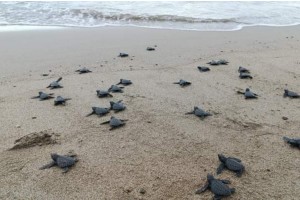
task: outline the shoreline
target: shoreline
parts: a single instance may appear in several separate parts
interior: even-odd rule
[[[225,170],[218,178],[232,180],[230,187],[236,188],[236,193],[229,199],[280,199],[295,200],[300,195],[299,186],[299,168],[298,149],[292,148],[282,141],[283,136],[298,137],[300,109],[298,100],[282,98],[283,89],[287,88],[299,93],[300,83],[299,36],[300,26],[285,27],[251,27],[237,31],[225,32],[209,32],[166,30],[116,27],[91,29],[81,29],[11,32],[0,33],[0,71],[0,117],[1,121],[0,160],[0,199],[107,199],[168,199],[212,199],[212,194],[208,192],[195,196],[196,189],[205,184],[207,173],[214,173],[219,163],[217,154],[222,153],[226,156],[240,157],[246,168],[246,173],[239,179],[230,172]],[[44,170],[37,170],[50,160],[50,153],[67,154],[70,150],[78,155],[79,161],[67,174],[61,175],[61,169],[55,168]],[[16,140],[31,133],[54,133],[57,143],[47,145],[42,143],[36,146],[12,151],[8,151]],[[104,117],[84,117],[90,112],[92,106],[107,107],[110,101],[123,100],[128,109],[119,113],[111,113]],[[133,80],[133,84],[125,88],[123,94],[115,94],[111,99],[98,99],[95,92],[98,89],[105,89],[118,82],[122,78]],[[51,92],[71,99],[66,106],[55,107],[52,100],[40,101],[30,98],[40,91]],[[113,116],[129,120],[124,127],[111,131],[99,124]],[[209,73],[200,73],[197,68],[212,60],[225,59],[229,61],[229,65],[212,67]],[[210,117],[202,121],[194,116],[184,115],[197,105],[214,114]],[[256,100],[246,101],[243,97],[236,94],[236,89],[244,89],[248,87],[261,96]],[[240,65],[250,69],[254,80],[242,80],[238,78],[237,70]],[[63,77],[61,82],[63,88],[55,90],[46,89],[47,85],[59,77]],[[185,79],[193,83],[184,89],[171,84],[180,79]],[[87,67],[94,72],[80,75],[75,72],[79,65]],[[117,57],[120,52],[129,53],[129,58],[121,58]],[[157,45],[156,50],[152,52],[146,51],[146,47]],[[144,194],[140,193],[141,189],[146,190]],[[289,120],[282,120],[283,115]],[[44,77],[44,73],[50,74]]]

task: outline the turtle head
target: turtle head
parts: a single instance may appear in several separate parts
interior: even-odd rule
[[[194,110],[200,109],[196,106],[194,106]]]
[[[39,94],[40,95],[44,92],[40,91]]]
[[[52,159],[56,162],[59,155],[55,153],[52,153],[51,156]]]
[[[246,92],[250,91],[250,89],[248,88],[246,88]]]
[[[100,94],[100,90],[96,90],[97,95],[99,92]]]
[[[222,154],[218,154],[218,157],[221,162],[225,162],[226,161],[226,157]]]
[[[286,94],[290,91],[288,89],[284,89],[284,93]]]
[[[92,107],[92,110],[95,111],[96,109],[96,107]]]
[[[208,173],[207,178],[208,182],[211,182],[213,179],[214,181],[214,179],[213,175],[209,174]]]

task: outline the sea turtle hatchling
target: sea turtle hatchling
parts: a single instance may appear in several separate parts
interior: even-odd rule
[[[185,86],[191,85],[191,82],[186,81],[182,79],[180,79],[179,82],[175,82],[172,84],[178,84],[182,87],[186,87]]]
[[[249,73],[251,72],[247,69],[241,66],[238,68],[238,72],[241,73]]]
[[[290,91],[286,89],[284,91],[283,97],[298,98],[300,98],[300,95],[294,92]]]
[[[213,65],[219,65],[219,62],[214,60],[211,61],[206,64]]]
[[[119,53],[119,56],[117,57],[128,57],[130,55],[126,53]]]
[[[128,120],[124,120],[116,118],[113,116],[112,116],[110,120],[106,121],[101,123],[101,125],[106,124],[108,124],[112,127],[108,130],[114,130],[112,129],[118,128],[125,125],[125,121],[126,121]]]
[[[246,88],[245,92],[237,91],[238,94],[243,94],[246,100],[247,99],[254,99],[258,98],[258,95],[252,92],[252,90],[251,92],[249,88]]]
[[[147,49],[145,50],[150,51],[155,51],[155,48],[151,47],[147,47]]]
[[[229,62],[228,61],[224,59],[220,59],[218,62],[219,65],[227,65]]]
[[[55,100],[54,99],[54,103],[55,107],[57,105],[65,105],[66,101],[71,100],[71,98],[64,98],[60,96],[57,96]]]
[[[77,70],[74,72],[79,72],[79,74],[88,73],[93,72],[91,71],[85,67],[82,68]]]
[[[130,80],[124,79],[120,79],[120,82],[115,85],[120,85],[121,84],[125,86],[132,84],[132,81]]]
[[[185,113],[188,114],[193,114],[201,118],[202,119],[203,119],[209,116],[212,116],[212,114],[208,112],[207,112],[200,108],[196,106],[195,106],[193,111]]]
[[[221,163],[217,169],[217,174],[221,174],[222,170],[223,172],[224,168],[226,168],[237,173],[236,174],[239,178],[245,170],[245,168],[243,164],[242,164],[240,159],[232,157],[225,157],[224,155],[220,154],[218,154],[218,157],[221,162]]]
[[[55,153],[53,153],[52,152],[51,157],[53,161],[48,164],[41,167],[40,170],[41,170],[45,169],[50,168],[56,165],[57,166],[63,169],[63,173],[64,173],[68,172],[69,168],[73,166],[79,160],[76,157],[76,155],[68,155],[70,156],[63,155],[59,155]]]
[[[59,79],[50,83],[49,86],[46,87],[52,89],[59,88],[63,88],[59,83],[62,79],[62,77],[59,78]]]
[[[122,111],[126,109],[126,107],[122,102],[122,100],[116,102],[110,101],[110,105],[111,105],[110,109],[115,111],[116,112]]]
[[[48,94],[41,91],[40,91],[38,96],[31,97],[33,98],[31,99],[35,99],[39,98],[40,100],[41,101],[53,98],[55,97],[51,96],[55,94],[51,93]]]
[[[230,187],[226,184],[230,184],[230,181],[228,180],[223,180],[214,178],[214,176],[210,174],[208,174],[207,177],[207,183],[201,188],[196,191],[196,194],[200,194],[207,190],[208,189],[215,195],[214,198],[214,200],[221,200],[221,199],[231,195],[234,193],[235,193],[235,188],[228,188]]]
[[[113,95],[112,95],[106,90],[96,90],[97,95],[99,98],[108,97],[113,97]]]
[[[121,90],[125,87],[120,87],[116,85],[112,85],[108,90],[108,92],[112,92],[115,93],[120,92],[118,93],[123,93],[123,90]]]
[[[240,79],[253,79],[253,77],[248,73],[240,72],[240,76],[239,74]]]
[[[298,147],[300,150],[300,138],[296,138],[294,139],[286,137],[283,137],[283,140],[289,144],[294,147]]]
[[[110,112],[110,109],[109,108],[97,107],[92,107],[92,112],[85,116],[87,117],[91,115],[95,114],[99,116],[103,116]]]
[[[210,68],[202,66],[198,66],[197,68],[198,68],[200,72],[206,72],[210,71]]]

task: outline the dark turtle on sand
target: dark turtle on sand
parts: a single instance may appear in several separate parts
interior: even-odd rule
[[[240,76],[239,74],[240,79],[253,79],[253,77],[248,73],[246,73],[240,72]]]
[[[112,92],[115,93],[120,92],[118,93],[123,93],[123,90],[121,90],[125,87],[120,87],[116,85],[112,85],[108,90],[108,92]]]
[[[132,81],[130,80],[124,79],[120,79],[120,82],[115,85],[120,85],[121,84],[125,86],[132,84]]]
[[[223,59],[221,59],[218,61],[213,60],[207,63],[207,64],[214,65],[227,65],[229,62]]]
[[[151,47],[147,47],[147,49],[145,50],[150,51],[155,51],[155,48]]]
[[[55,153],[53,153],[52,152],[51,157],[53,161],[50,163],[41,167],[40,169],[42,170],[45,169],[50,168],[56,165],[57,166],[63,169],[63,173],[64,173],[68,172],[69,168],[73,166],[78,160],[76,157],[76,155],[65,156],[63,155],[59,155]]]
[[[91,71],[85,67],[82,68],[77,70],[74,72],[79,72],[79,74],[87,73],[91,72],[93,71]]]
[[[62,79],[62,77],[59,78],[59,79],[50,83],[49,86],[46,87],[52,89],[58,88],[62,88],[62,87],[59,83]]]
[[[210,68],[206,67],[201,66],[203,67],[199,66],[196,68],[198,68],[200,72],[206,72],[210,71]]]
[[[122,102],[122,100],[116,102],[110,101],[110,105],[111,105],[110,109],[115,111],[116,112],[122,111],[126,109],[126,107]]]
[[[129,55],[130,54],[124,53],[120,53],[118,57],[128,57]]]
[[[237,91],[238,94],[243,94],[246,100],[247,99],[251,99],[258,98],[258,95],[252,92],[252,90],[251,92],[249,88],[246,88],[245,92]]]
[[[196,194],[200,194],[207,190],[208,189],[215,195],[214,198],[214,200],[221,200],[221,199],[231,195],[234,193],[235,193],[235,188],[228,188],[230,187],[226,184],[230,184],[230,181],[228,180],[215,179],[212,174],[208,174],[207,177],[207,183],[201,188],[196,191]]]
[[[57,105],[65,105],[66,101],[71,100],[71,98],[64,98],[60,96],[57,96],[55,100],[54,99],[54,103],[55,107]]]
[[[32,99],[34,99],[38,98],[42,101],[43,100],[47,100],[48,99],[55,98],[51,95],[55,95],[53,93],[49,93],[49,94],[43,92],[39,92],[39,95],[37,96],[32,97]]]
[[[213,65],[219,65],[219,62],[214,60],[211,61],[206,64]]]
[[[182,87],[184,87],[192,84],[190,83],[192,82],[190,82],[180,79],[179,82],[175,82],[172,84],[178,84]]]
[[[251,72],[247,69],[241,66],[238,68],[238,72],[241,73],[249,73]]]
[[[116,118],[112,116],[110,120],[108,121],[104,121],[106,122],[101,123],[101,125],[104,124],[108,124],[112,127],[108,130],[114,130],[112,129],[118,128],[125,125],[125,121],[126,121],[128,120],[124,120]]]
[[[99,98],[108,97],[113,97],[113,95],[111,95],[108,91],[104,90],[96,90],[97,95]]]
[[[298,147],[300,150],[300,138],[296,138],[294,139],[286,137],[283,137],[283,140],[289,144],[294,147]]]
[[[94,114],[99,116],[103,116],[110,112],[110,109],[109,108],[97,107],[92,107],[92,112],[85,116],[87,117]]]
[[[212,114],[208,112],[207,112],[200,108],[196,106],[195,106],[193,111],[185,113],[188,114],[193,114],[201,118],[202,119],[203,119],[209,116],[212,116]]]
[[[243,164],[242,164],[240,159],[232,157],[225,157],[224,155],[220,154],[218,154],[218,157],[221,162],[217,170],[217,174],[219,174],[226,168],[237,173],[236,174],[239,178],[245,170],[245,168]]]
[[[300,95],[294,92],[290,91],[286,89],[284,91],[283,97],[298,98],[300,98]]]

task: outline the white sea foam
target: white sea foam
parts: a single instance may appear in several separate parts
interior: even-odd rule
[[[300,24],[300,2],[0,2],[0,31],[6,30],[41,29],[52,27],[97,27],[110,25],[113,26],[138,26],[142,27],[205,31],[210,30],[237,30],[245,26],[263,25],[272,26],[286,26]]]

